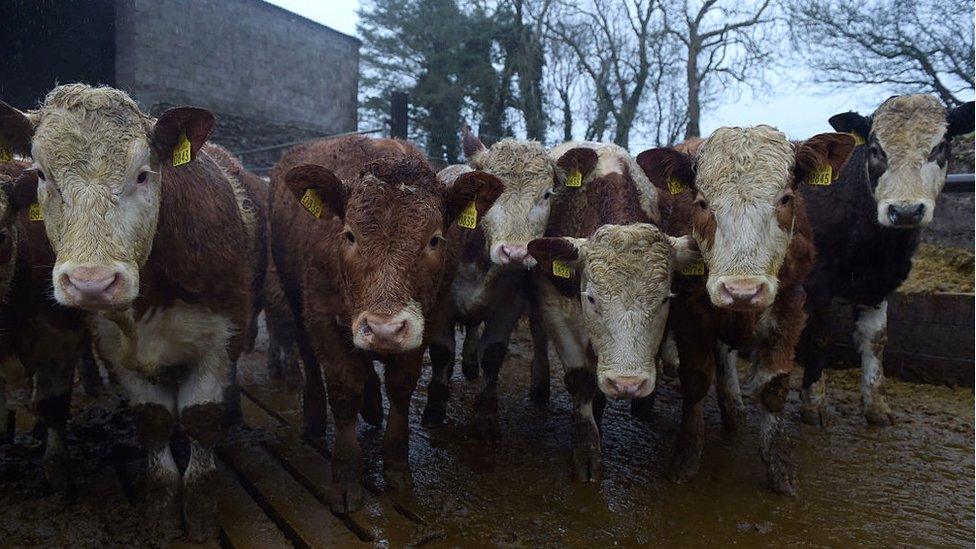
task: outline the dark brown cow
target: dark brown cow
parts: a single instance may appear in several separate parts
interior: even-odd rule
[[[33,411],[46,432],[46,447],[43,461],[46,478],[54,489],[68,492],[72,487],[65,430],[69,412],[75,362],[81,357],[85,332],[83,314],[60,306],[51,297],[51,266],[55,260],[33,198],[37,183],[36,173],[28,170],[29,164],[22,161],[0,163],[0,286],[0,361],[14,358],[20,361],[28,375],[34,375]],[[4,380],[0,373],[0,443],[12,441],[14,433],[14,413],[6,407]]]
[[[386,364],[385,383],[390,406],[384,444],[384,475],[391,490],[402,493],[410,490],[411,480],[408,461],[409,403],[419,375],[429,335],[429,319],[449,303],[451,281],[457,267],[460,227],[455,221],[460,216],[467,226],[485,213],[503,189],[500,180],[478,171],[462,176],[448,191],[437,179],[419,149],[400,141],[353,136],[307,143],[288,151],[272,172],[270,212],[273,256],[285,291],[297,320],[299,349],[307,372],[305,401],[307,421],[323,415],[326,398],[318,386],[319,366],[326,379],[336,433],[329,498],[332,509],[347,512],[361,506],[360,467],[361,452],[356,434],[356,417],[361,409],[372,414],[377,407],[363,399],[376,399],[374,358]]]
[[[215,120],[206,110],[185,107],[168,110],[158,120],[145,115],[124,91],[72,83],[52,89],[38,110],[24,114],[0,102],[0,129],[15,152],[32,157],[37,178],[36,196],[54,254],[52,278],[55,299],[62,305],[91,311],[98,352],[113,366],[130,399],[141,438],[148,451],[147,500],[154,521],[179,523],[181,493],[183,522],[192,541],[213,538],[217,533],[213,446],[219,437],[225,391],[231,386],[232,366],[242,350],[250,313],[253,283],[249,252],[252,245],[243,222],[235,188],[225,172],[203,148]],[[181,475],[168,444],[178,422],[190,442],[189,464]]]
[[[846,161],[854,145],[852,137],[842,134],[822,134],[794,146],[783,134],[767,126],[748,128],[720,128],[700,145],[697,159],[673,149],[653,149],[639,154],[638,163],[657,186],[672,196],[668,231],[674,235],[694,235],[705,261],[700,273],[676,277],[669,325],[675,337],[680,359],[679,375],[684,398],[683,417],[673,464],[674,479],[689,481],[699,469],[704,440],[702,406],[715,372],[715,358],[719,342],[751,355],[757,370],[753,382],[761,412],[761,454],[772,489],[780,493],[795,494],[797,473],[787,450],[783,416],[795,346],[805,323],[803,280],[815,261],[812,234],[801,197],[795,188],[802,182],[831,181]],[[732,417],[723,417],[726,423],[735,423]],[[723,416],[734,411],[722,407]]]

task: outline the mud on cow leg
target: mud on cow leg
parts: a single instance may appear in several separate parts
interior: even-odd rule
[[[831,300],[827,297],[816,300],[814,296],[810,296],[809,317],[797,347],[798,357],[804,368],[801,395],[800,418],[803,423],[824,428],[829,422],[829,415],[827,405],[825,366],[829,348],[831,344],[830,331]]]
[[[476,425],[481,435],[487,440],[496,441],[498,434],[498,423],[497,410],[498,406],[497,387],[497,381],[500,369],[507,352],[507,345],[503,343],[493,343],[486,348],[482,355],[482,368],[484,375],[481,389],[475,399]]]
[[[481,327],[480,323],[477,322],[466,325],[465,328],[462,351],[462,372],[466,380],[471,381],[479,378],[479,355],[478,348],[480,339]],[[453,326],[451,336],[453,341]],[[452,342],[451,349],[455,348]],[[453,361],[453,354],[451,358]]]
[[[363,407],[359,414],[365,422],[374,427],[378,427],[382,425],[383,411],[383,405],[381,391],[381,383],[377,373],[372,363],[368,363],[365,373],[365,381],[363,399]]]
[[[596,377],[594,373],[585,369],[579,368],[570,370],[565,375],[565,384],[573,402],[573,458],[574,476],[581,482],[597,482],[602,476],[602,451],[598,421],[602,413],[602,404],[606,401],[597,402],[597,392]]]
[[[402,496],[412,495],[412,479],[409,464],[409,411],[411,399],[419,378],[422,364],[423,353],[412,352],[397,357],[387,369],[387,378],[386,391],[390,404],[383,449],[384,475],[388,488]]]
[[[170,530],[179,528],[180,514],[178,499],[180,488],[180,475],[170,448],[170,443],[175,423],[174,415],[167,405],[156,403],[140,403],[132,406],[131,411],[139,437],[147,453],[147,465],[145,483],[145,514],[152,526]]]
[[[35,374],[34,407],[40,423],[46,427],[46,444],[43,463],[46,478],[53,490],[70,495],[73,491],[73,483],[71,479],[69,457],[66,438],[66,428],[69,415],[75,365],[73,361],[48,360],[38,366]]]
[[[864,417],[870,424],[882,426],[892,425],[894,421],[886,398],[885,383],[882,361],[887,335],[887,302],[883,301],[876,307],[863,306],[857,307],[854,336],[855,344],[861,356],[862,367],[861,390]]]
[[[760,453],[766,469],[767,479],[773,492],[794,497],[797,489],[797,469],[792,457],[785,426],[784,409],[789,390],[789,374],[784,372],[768,372],[760,368],[757,372],[757,399],[760,404]]]
[[[221,424],[221,404],[214,402],[199,404],[194,404],[183,409],[180,416],[180,423],[190,442],[190,459],[183,476],[183,515],[188,537],[191,541],[198,542],[216,539],[218,534],[217,507],[215,492],[217,481],[217,473],[214,460],[214,446],[222,433]]]
[[[435,335],[428,348],[432,370],[431,378],[428,387],[426,404],[422,414],[421,423],[426,427],[442,424],[446,416],[447,405],[450,397],[450,381],[453,371],[455,356],[454,329],[453,323],[447,323]],[[467,338],[464,345],[467,347]]]
[[[716,346],[716,372],[715,381],[717,398],[724,428],[731,431],[736,431],[740,425],[746,422],[746,413],[742,398],[737,366],[738,360],[738,353],[719,341]]]
[[[692,480],[699,471],[704,443],[704,429],[703,408],[704,400],[712,383],[715,368],[713,354],[702,347],[701,352],[693,358],[682,354],[679,374],[683,399],[682,406],[682,421],[680,426],[674,455],[672,459],[670,477],[676,482],[682,483]]]

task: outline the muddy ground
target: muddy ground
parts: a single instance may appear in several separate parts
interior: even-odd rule
[[[680,399],[675,378],[662,380],[652,422],[644,424],[630,417],[626,402],[611,402],[604,418],[604,480],[584,485],[570,479],[570,407],[557,358],[553,357],[553,396],[547,408],[534,407],[527,398],[530,345],[525,327],[518,332],[500,382],[500,439],[494,446],[480,441],[471,427],[473,400],[479,382],[465,382],[457,368],[447,425],[430,431],[419,426],[426,377],[417,392],[412,413],[411,465],[415,476],[416,507],[435,526],[430,536],[409,538],[433,547],[462,546],[504,547],[761,545],[790,546],[972,546],[974,523],[974,401],[972,389],[954,389],[889,381],[889,396],[898,423],[892,428],[868,427],[859,413],[857,370],[830,371],[827,382],[834,420],[825,431],[799,424],[795,391],[789,407],[801,482],[798,498],[783,498],[766,491],[758,450],[755,408],[749,403],[750,424],[738,434],[723,431],[713,396],[706,407],[706,447],[700,476],[689,484],[675,485],[665,477],[679,418]],[[21,410],[16,444],[0,448],[0,546],[23,545],[141,546],[167,544],[176,534],[147,529],[139,513],[140,471],[145,462],[122,399],[109,389],[98,399],[76,392],[70,434],[77,494],[68,500],[47,491],[41,476],[41,444],[29,435],[30,419],[22,408],[27,395],[24,387],[16,394]],[[381,487],[380,431],[363,426],[360,431],[367,457],[367,477]],[[246,383],[265,382],[262,351],[244,358],[241,379]],[[257,430],[234,432],[236,441],[252,445],[270,435]],[[398,546],[409,536],[390,535],[371,542],[378,546]]]

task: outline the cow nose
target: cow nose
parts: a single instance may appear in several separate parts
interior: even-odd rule
[[[899,226],[911,226],[918,225],[924,217],[925,213],[925,205],[921,203],[915,204],[893,204],[889,205],[887,214],[892,225]]]
[[[742,307],[748,308],[756,305],[760,303],[764,297],[765,291],[765,285],[761,282],[746,280],[740,281],[723,281],[721,284],[721,296],[724,305],[735,308]]]
[[[610,391],[606,391],[611,398],[639,398],[647,395],[648,387],[648,378],[642,376],[624,375],[625,376],[609,375],[607,378],[606,388]]]
[[[83,301],[105,301],[110,300],[119,279],[119,273],[113,269],[102,267],[77,267],[62,276],[62,285],[66,292],[79,298]]]
[[[499,262],[504,265],[509,264],[511,261],[510,250],[507,245],[502,244],[499,248],[498,254]]]
[[[388,317],[384,317],[371,315],[367,315],[363,327],[363,334],[368,342],[372,345],[381,348],[395,348],[399,346],[405,338],[408,331],[406,319],[395,319]]]
[[[529,253],[526,245],[520,245],[500,244],[498,254],[500,263],[504,265],[520,265],[527,268],[530,268],[535,265],[535,261]]]

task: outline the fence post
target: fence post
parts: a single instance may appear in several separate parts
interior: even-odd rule
[[[408,93],[400,91],[393,91],[391,98],[391,117],[390,134],[392,138],[406,139],[408,131],[408,119],[407,115]]]

